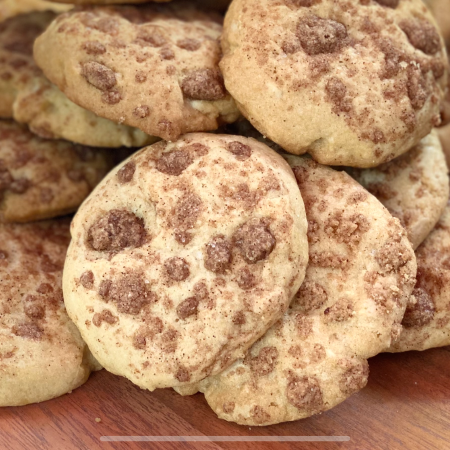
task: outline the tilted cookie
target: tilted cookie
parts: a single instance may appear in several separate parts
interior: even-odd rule
[[[263,144],[241,137],[198,133],[185,135],[175,143],[160,142],[140,151],[108,175],[80,208],[73,221],[72,240],[65,267],[63,287],[68,312],[98,360],[107,370],[126,377],[143,388],[172,387],[198,381],[225,368],[244,355],[246,351],[285,311],[303,279],[308,257],[304,206],[292,172],[284,160]]]
[[[27,222],[64,215],[74,211],[88,195],[94,187],[118,161],[116,156],[110,150],[89,148],[75,145],[65,141],[50,141],[39,138],[14,122],[0,120],[0,221],[13,222]]]
[[[99,368],[75,326],[68,317],[64,307],[61,282],[65,254],[70,240],[70,219],[59,219],[51,221],[28,224],[0,224],[0,406],[15,406],[44,401],[68,393],[85,382],[91,371]]]
[[[35,64],[32,54],[33,42],[56,16],[50,12],[33,12],[12,18],[0,25],[0,117],[11,118],[28,125],[32,131],[42,137],[49,139],[62,138],[85,145],[100,147],[141,147],[155,142],[157,138],[149,136],[138,129],[104,119],[70,101],[54,84],[50,83]]]
[[[291,153],[298,154],[309,152],[319,163],[357,167],[372,167],[388,161],[407,151],[431,131],[432,126],[439,124],[439,106],[447,80],[446,55],[443,40],[436,28],[432,16],[420,0],[349,0],[234,0],[226,15],[222,43],[224,56],[220,64],[227,88],[236,101],[241,111],[259,131]]]
[[[450,345],[450,268],[449,263],[450,259],[450,205],[448,205],[438,224],[421,246],[417,249],[416,254],[418,268],[417,273],[417,283],[411,297],[402,322],[403,328],[399,338],[387,351],[392,352],[400,352],[412,350],[425,350],[430,348]]]
[[[164,5],[101,7],[67,13],[58,17],[36,41],[34,49],[35,59],[48,78],[60,88],[69,99],[102,117],[138,128],[148,134],[172,141],[184,132],[216,130],[221,123],[235,121],[239,114],[232,98],[226,91],[218,67],[221,51],[218,41],[222,29],[218,14],[202,12],[191,5],[181,2],[172,2]]]
[[[376,168],[359,170],[357,169],[349,170],[350,175],[354,178],[373,194],[389,211],[393,215],[398,218],[406,230],[414,249],[418,247],[433,229],[444,211],[449,197],[449,181],[447,164],[437,132],[433,131],[417,145],[405,154]]]
[[[45,11],[64,12],[69,10],[72,6],[68,5],[57,4],[50,1],[38,0],[0,0],[0,22],[17,15],[27,13],[33,11]]]
[[[304,200],[308,222],[309,262],[305,278],[288,311],[263,337],[252,346],[246,356],[218,375],[206,379],[198,385],[179,390],[182,394],[193,393],[196,388],[205,393],[206,400],[220,418],[246,425],[266,425],[304,418],[332,408],[366,385],[368,374],[367,358],[375,355],[390,345],[392,335],[396,335],[415,281],[416,267],[414,253],[401,226],[376,199],[346,174],[318,164],[309,159],[289,156],[288,160],[295,173]]]

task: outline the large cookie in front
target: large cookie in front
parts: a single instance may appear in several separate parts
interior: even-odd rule
[[[415,280],[416,264],[413,251],[401,226],[376,199],[344,172],[338,172],[307,159],[292,156],[287,158],[296,176],[305,204],[308,222],[309,262],[304,282],[294,298],[288,311],[259,341],[252,346],[246,356],[218,375],[206,379],[196,386],[182,389],[181,394],[192,393],[196,388],[205,393],[206,400],[220,418],[246,425],[265,425],[300,419],[328,410],[365,386],[368,375],[367,359],[385,349],[397,333]]]
[[[446,159],[437,132],[433,131],[417,145],[405,154],[389,162],[372,169],[359,170],[355,169],[348,171],[352,176],[375,196],[395,217],[399,218],[406,231],[414,249],[418,247],[433,229],[444,211],[449,197],[449,180]]]
[[[346,165],[354,167],[373,167],[388,161],[405,152],[415,145],[440,122],[439,109],[447,81],[446,54],[443,40],[437,30],[433,17],[420,0],[349,0],[234,0],[226,15],[222,43],[224,57],[220,64],[227,89],[235,99],[242,113],[260,132],[291,153],[298,154],[308,152],[320,163],[332,165]]]
[[[221,55],[221,50],[218,40],[222,31],[220,15],[205,12],[191,4],[180,2],[171,2],[164,5],[101,7],[78,10],[59,16],[36,41],[34,51],[36,61],[46,75],[70,100],[100,116],[116,122],[138,128],[148,134],[173,141],[185,132],[215,130],[223,122],[233,122],[239,115],[235,103],[225,89],[218,65]]]
[[[69,218],[31,224],[0,224],[0,406],[14,406],[43,401],[68,393],[85,382],[91,371],[98,367],[74,324],[70,320],[64,308],[61,281],[65,255],[70,239]]]
[[[61,216],[75,211],[96,185],[119,160],[120,154],[115,154],[110,150],[85,147],[59,140],[43,140],[14,122],[0,120],[0,221],[11,222],[27,222]]]
[[[22,123],[26,123],[32,131],[42,137],[50,139],[62,138],[85,145],[100,147],[140,147],[156,142],[156,138],[147,135],[140,130],[102,118],[70,101],[55,85],[49,82],[34,62],[32,51],[34,41],[56,17],[54,13],[47,11],[24,14],[9,19],[0,25],[0,117],[13,118]]]
[[[400,352],[412,350],[425,350],[431,348],[450,345],[450,208],[449,204],[440,220],[433,231],[416,251],[416,255],[418,268],[417,273],[417,283],[411,297],[402,322],[403,328],[400,336],[387,351],[392,352]]]
[[[175,143],[160,143],[143,149],[109,174],[81,207],[73,220],[72,237],[64,273],[64,291],[68,311],[99,362],[109,371],[126,377],[143,388],[171,387],[198,381],[225,368],[239,358],[283,314],[303,279],[307,261],[306,219],[302,199],[291,170],[282,158],[263,144],[251,139],[210,134],[188,134]]]

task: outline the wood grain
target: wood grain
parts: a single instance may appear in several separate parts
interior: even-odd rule
[[[40,404],[0,409],[0,448],[5,450],[52,449],[78,450],[115,449],[196,449],[215,450],[278,449],[333,450],[337,449],[442,450],[450,447],[450,347],[425,351],[393,355],[389,354],[379,355],[370,361],[371,373],[368,386],[362,391],[332,410],[305,420],[261,428],[240,426],[217,419],[200,394],[190,397],[181,397],[171,390],[159,390],[152,393],[140,389],[126,380],[103,371],[94,374],[86,385],[63,397]],[[330,443],[250,443],[215,442],[195,443],[136,443],[100,442],[100,436],[125,435],[259,436],[294,435],[316,436],[333,435],[350,437],[350,442]]]

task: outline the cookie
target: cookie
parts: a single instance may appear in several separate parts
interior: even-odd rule
[[[246,356],[221,373],[179,392],[184,394],[193,392],[196,388],[205,393],[206,400],[220,418],[246,425],[267,425],[304,418],[330,409],[364,387],[368,377],[368,358],[384,350],[398,330],[408,299],[415,283],[416,265],[414,253],[401,226],[376,199],[346,174],[318,164],[309,159],[289,156],[288,160],[295,173],[304,200],[308,222],[309,261],[304,282],[294,298],[287,313],[258,341],[252,346]]]
[[[58,88],[47,80],[35,63],[32,54],[33,41],[57,15],[50,12],[33,12],[9,19],[0,26],[0,117],[11,118],[28,125],[35,134],[48,139],[61,138],[81,144],[98,147],[141,147],[155,142],[157,138],[149,136],[138,129],[104,119],[70,101]]]
[[[448,263],[450,255],[450,204],[449,204],[436,227],[416,252],[418,268],[417,273],[417,283],[411,297],[402,322],[403,328],[399,338],[390,348],[388,352],[400,352],[412,350],[425,350],[431,348],[450,345],[450,272]]]
[[[438,128],[437,131],[444,153],[446,158],[447,166],[450,167],[450,124],[449,124],[441,128]]]
[[[161,142],[141,150],[107,176],[80,208],[73,221],[72,240],[65,265],[63,286],[67,310],[96,358],[109,371],[126,377],[139,386],[150,390],[193,383],[222,370],[244,355],[247,349],[283,315],[304,277],[308,257],[304,206],[292,171],[280,156],[255,140],[232,136],[196,133],[186,135],[174,143]]]
[[[122,4],[136,4],[153,2],[158,3],[167,2],[172,0],[49,0],[53,2],[64,3],[68,3],[76,5],[101,5]]]
[[[433,131],[417,145],[405,154],[376,168],[359,170],[355,169],[348,171],[352,176],[375,196],[390,212],[393,216],[397,217],[405,228],[414,249],[418,247],[433,229],[446,207],[449,196],[449,183],[448,170],[444,153],[437,132]]]
[[[291,153],[298,154],[309,152],[314,159],[324,164],[357,167],[373,167],[392,159],[407,151],[429,133],[432,127],[439,124],[439,106],[447,80],[446,55],[443,39],[438,33],[433,17],[420,0],[363,0],[321,0],[234,0],[226,14],[222,43],[224,56],[220,64],[227,89],[235,99],[243,115],[263,134]]]
[[[44,401],[68,393],[85,382],[91,371],[99,368],[75,326],[68,317],[64,307],[62,291],[62,271],[66,252],[70,239],[70,219],[59,219],[45,222],[29,224],[0,224],[0,287],[0,406],[15,406]]]
[[[69,10],[73,6],[69,5],[65,5],[54,3],[50,1],[38,0],[0,0],[0,22],[5,20],[16,15],[22,14],[33,11],[43,11],[47,10],[57,12],[64,12]]]
[[[450,6],[448,0],[423,0],[430,10],[434,17],[437,23],[447,45],[448,47],[450,44]]]
[[[150,135],[173,141],[185,132],[216,130],[221,123],[234,121],[239,114],[234,102],[225,89],[218,67],[221,51],[218,39],[221,33],[220,15],[202,12],[192,5],[180,2],[171,2],[166,5],[100,7],[67,13],[58,17],[36,41],[34,51],[35,60],[48,78],[62,90],[70,100],[102,117],[137,128]]]
[[[75,145],[65,141],[50,141],[39,138],[14,122],[0,120],[0,222],[27,222],[59,216],[75,211],[96,185],[118,161],[116,156],[109,150],[96,149]]]

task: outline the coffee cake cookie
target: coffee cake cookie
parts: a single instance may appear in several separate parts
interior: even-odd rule
[[[447,162],[447,166],[450,167],[450,124],[449,124],[444,127],[437,129],[437,131]]]
[[[185,132],[216,130],[221,123],[235,121],[239,114],[232,98],[226,91],[218,67],[221,51],[218,39],[221,33],[220,17],[213,13],[202,12],[191,5],[181,2],[172,2],[164,5],[101,7],[67,13],[58,17],[36,41],[34,52],[35,59],[48,78],[59,87],[70,100],[102,117],[137,128],[148,134],[172,141]]]
[[[11,222],[27,222],[59,216],[75,211],[95,186],[118,161],[111,151],[78,146],[65,141],[50,141],[39,138],[14,122],[0,120],[0,221]]]
[[[57,4],[50,1],[38,0],[0,0],[0,22],[17,15],[27,13],[33,11],[45,11],[64,12],[69,10],[72,6],[68,5]]]
[[[399,338],[390,348],[388,352],[401,352],[411,350],[424,350],[435,347],[450,345],[450,277],[449,260],[450,254],[450,205],[448,205],[437,226],[417,250],[416,255],[418,268],[417,273],[417,283],[411,297],[402,322],[403,328]]]
[[[393,159],[415,145],[439,123],[439,108],[447,81],[446,54],[443,40],[437,31],[433,17],[420,0],[349,0],[301,0],[234,0],[226,15],[222,43],[224,57],[220,64],[227,88],[236,101],[241,111],[259,131],[291,153],[298,154],[309,152],[319,163],[357,167],[373,167]]]
[[[241,137],[198,133],[186,135],[174,143],[161,142],[141,150],[107,176],[79,210],[73,221],[72,240],[65,267],[63,287],[68,312],[98,360],[109,371],[126,377],[139,386],[149,389],[178,386],[199,381],[209,375],[218,373],[244,355],[246,351],[285,311],[303,279],[308,258],[304,206],[292,172],[281,156],[254,140]]]
[[[330,409],[366,385],[369,371],[367,359],[384,350],[398,330],[410,294],[415,283],[416,265],[413,251],[401,226],[376,199],[346,174],[318,164],[309,159],[290,156],[288,160],[295,173],[305,204],[308,222],[309,262],[304,282],[295,296],[287,313],[258,341],[252,346],[246,356],[218,375],[203,380],[200,384],[179,390],[182,394],[193,393],[196,388],[205,393],[206,400],[220,418],[246,425],[266,425],[304,418]]]
[[[70,320],[65,310],[61,286],[62,271],[66,252],[70,239],[69,218],[30,224],[0,224],[0,370],[0,406],[15,406],[44,401],[68,393],[85,382],[91,371],[98,367],[74,324]]]
[[[376,168],[360,170],[350,168],[349,173],[381,202],[389,211],[393,215],[398,218],[406,230],[414,249],[418,247],[433,229],[446,207],[449,196],[449,180],[446,161],[437,132],[433,131],[418,144],[405,154]]]
[[[157,138],[149,136],[138,129],[104,119],[70,101],[56,86],[49,82],[35,63],[32,54],[33,43],[36,38],[57,15],[50,12],[33,12],[9,19],[0,26],[0,117],[11,118],[28,125],[35,134],[48,139],[62,138],[85,145],[100,147],[141,147],[155,142]]]

